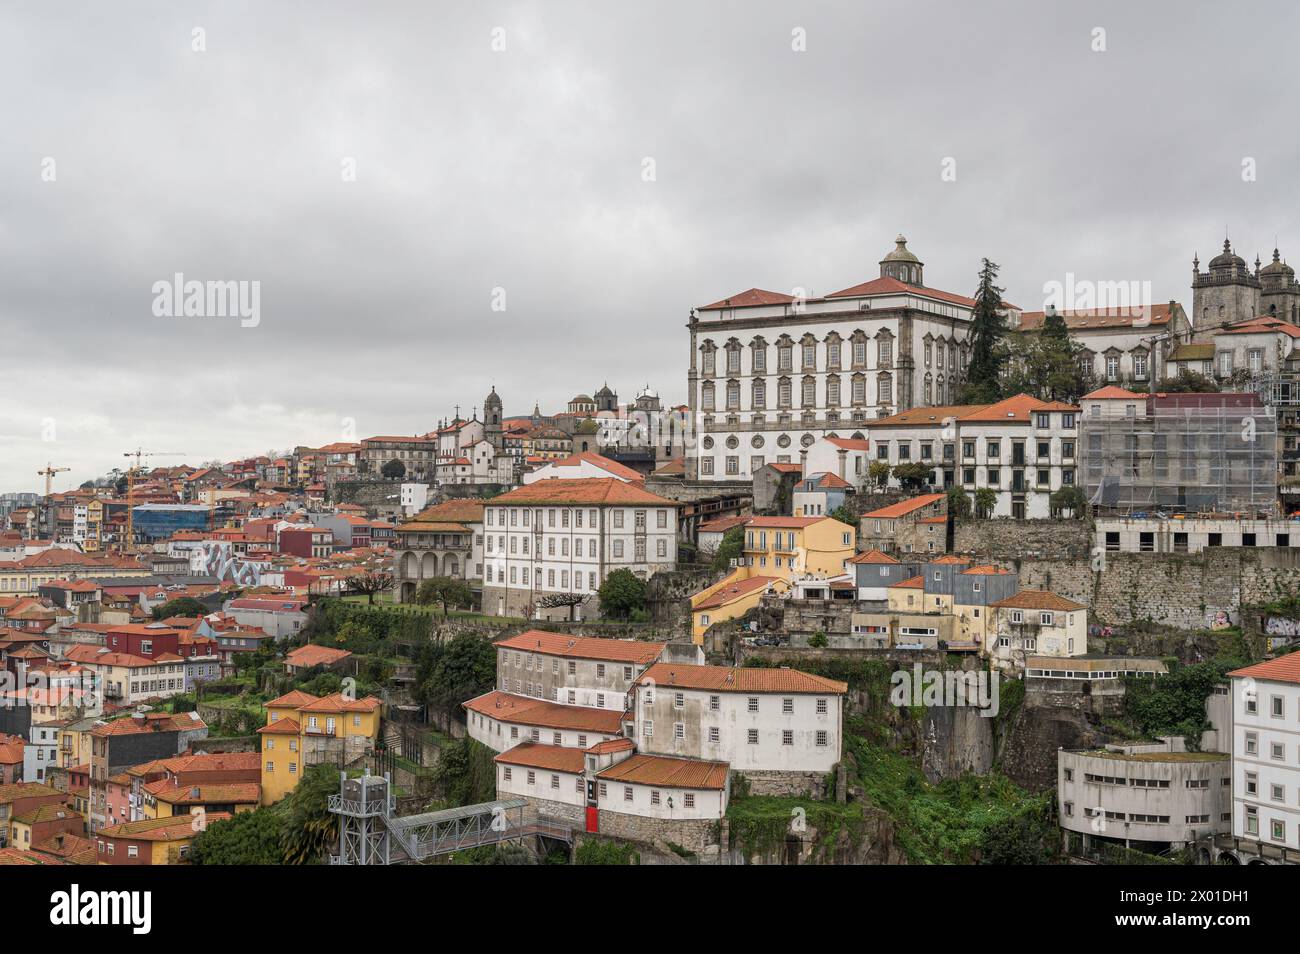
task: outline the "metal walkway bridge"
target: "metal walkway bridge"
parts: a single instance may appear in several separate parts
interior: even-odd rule
[[[368,775],[342,781],[341,794],[329,796],[328,810],[340,816],[339,853],[330,857],[331,865],[382,865],[421,862],[460,850],[541,836],[572,843],[574,830],[572,823],[535,814],[524,799],[499,800],[462,807],[407,816],[394,815],[395,799],[391,796],[388,778]]]

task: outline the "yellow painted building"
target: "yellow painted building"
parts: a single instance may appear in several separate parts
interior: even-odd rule
[[[713,625],[738,618],[758,605],[765,592],[786,592],[791,586],[786,578],[753,573],[747,565],[736,569],[721,581],[691,596],[692,624],[692,640],[698,645],[703,644],[705,632]]]
[[[744,551],[745,563],[754,574],[778,577],[788,580],[805,575],[832,577],[845,573],[846,562],[854,556],[855,528],[829,517],[761,517],[753,517],[746,525]]]
[[[349,762],[374,748],[379,736],[383,704],[376,698],[348,699],[340,693],[321,698],[296,690],[267,703],[268,723],[258,730],[261,740],[261,800],[267,805],[277,802],[295,788],[305,768],[322,761]]]
[[[98,863],[102,865],[172,865],[188,863],[188,854],[191,842],[205,826],[186,816],[182,817],[148,818],[111,826],[94,833]],[[205,824],[227,819],[230,815],[220,813],[207,816]]]
[[[146,818],[162,818],[194,814],[240,813],[254,810],[259,806],[261,798],[260,784],[253,782],[230,782],[177,786],[165,780],[144,786],[142,812]]]

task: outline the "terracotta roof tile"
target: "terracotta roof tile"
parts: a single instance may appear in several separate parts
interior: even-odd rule
[[[634,754],[598,773],[596,777],[602,781],[679,788],[720,790],[725,787],[729,771],[728,763],[676,758],[643,754]]]
[[[621,729],[623,714],[621,710],[615,710],[565,705],[544,700],[515,695],[495,690],[461,704],[466,709],[508,724],[521,724],[553,729],[567,729],[596,733],[617,734]]]
[[[1300,683],[1300,652],[1294,652],[1269,660],[1229,672],[1230,676],[1277,682]]]
[[[795,670],[783,668],[713,666],[669,663],[660,662],[651,667],[636,680],[637,686],[652,683],[659,689],[683,688],[727,692],[779,693],[783,692],[844,694],[847,690],[846,683]]]
[[[864,518],[883,519],[890,519],[902,517],[937,503],[945,498],[945,493],[932,493],[918,496],[860,515]]]
[[[1034,610],[1038,609],[1069,612],[1088,609],[1084,605],[1076,603],[1058,595],[1047,591],[1027,589],[1021,591],[1010,597],[991,603],[990,606],[998,608],[1017,608]]]
[[[552,771],[558,771],[574,774],[581,774],[585,767],[585,755],[582,749],[525,742],[496,756],[494,761],[498,763]]]
[[[659,657],[667,644],[662,642],[650,642],[578,636],[534,630],[529,630],[516,636],[497,641],[495,645],[500,648],[572,658],[579,658],[624,663],[649,664]]]
[[[645,505],[677,508],[683,505],[679,502],[667,499],[646,491],[639,483],[612,478],[597,478],[541,480],[515,489],[491,499],[492,505],[555,505],[570,504],[593,505]]]

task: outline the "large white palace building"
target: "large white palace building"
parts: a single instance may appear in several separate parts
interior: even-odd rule
[[[755,288],[693,310],[690,321],[691,359],[688,378],[689,402],[696,415],[696,447],[687,460],[687,478],[703,480],[748,480],[765,463],[798,462],[800,449],[827,435],[861,438],[869,422],[917,406],[953,404],[965,373],[973,299],[924,286],[922,264],[899,235],[894,249],[880,261],[879,278],[822,297],[804,298]]]

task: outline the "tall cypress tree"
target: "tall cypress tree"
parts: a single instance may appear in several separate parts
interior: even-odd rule
[[[1005,356],[999,346],[1005,334],[1005,322],[1001,313],[1003,289],[995,285],[999,266],[984,257],[972,315],[970,337],[971,355],[962,396],[963,403],[993,403],[1001,398],[1000,374]]]

